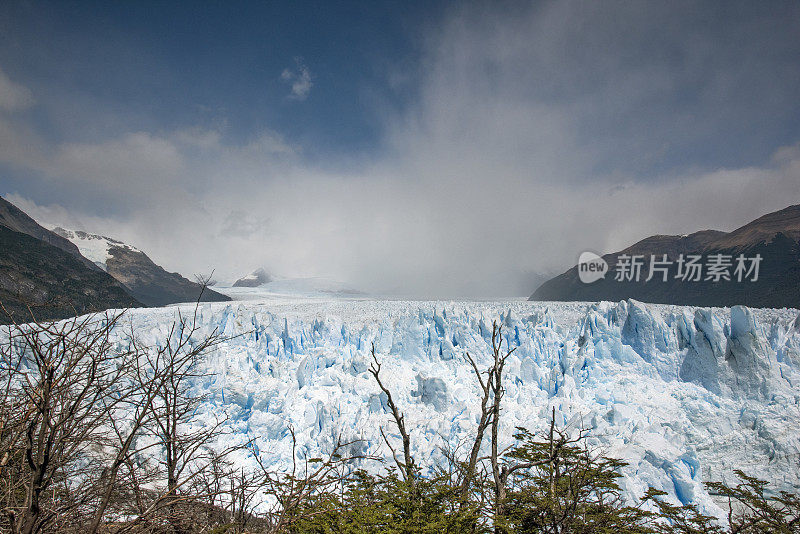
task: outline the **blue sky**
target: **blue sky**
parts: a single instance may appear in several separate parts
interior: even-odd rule
[[[233,141],[256,135],[265,127],[281,132],[289,141],[303,144],[309,157],[328,157],[343,152],[349,154],[374,151],[379,146],[381,113],[385,106],[400,108],[413,97],[415,66],[421,52],[418,39],[425,27],[441,16],[444,7],[433,2],[203,2],[193,5],[177,2],[5,2],[0,19],[0,60],[6,73],[35,92],[43,104],[36,114],[53,140],[87,139],[115,133],[124,119],[126,129],[173,129],[189,124],[225,124]],[[288,99],[292,84],[285,79],[304,69],[309,73],[313,91]],[[72,110],[63,110],[68,98]]]
[[[44,222],[61,223],[131,241],[169,268],[187,273],[212,269],[232,279],[260,266],[288,275],[321,275],[344,279],[373,290],[415,294],[490,295],[531,293],[529,273],[557,271],[571,264],[582,250],[611,251],[652,233],[681,233],[707,227],[731,229],[769,211],[800,201],[800,5],[795,2],[592,2],[198,2],[6,2],[0,6],[0,192]]]

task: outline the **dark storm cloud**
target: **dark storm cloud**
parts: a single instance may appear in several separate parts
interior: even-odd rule
[[[0,77],[0,160],[14,178],[0,193],[16,193],[13,199],[53,223],[68,218],[87,228],[134,242],[168,267],[187,273],[216,268],[220,278],[235,278],[260,265],[286,275],[321,275],[344,279],[370,290],[442,295],[526,294],[533,273],[563,269],[584,249],[611,251],[652,233],[682,233],[704,228],[730,229],[769,211],[800,201],[800,64],[800,12],[797,4],[671,3],[558,2],[534,4],[474,4],[452,7],[440,23],[428,25],[422,34],[420,62],[388,69],[387,78],[415,84],[408,102],[386,102],[380,149],[365,156],[354,148],[348,165],[325,166],[308,160],[305,147],[264,124],[258,133],[243,136],[229,120],[220,125],[126,129],[123,124],[113,136],[88,141],[84,136],[56,141],[30,115],[41,103],[39,95],[11,76]],[[311,73],[299,61],[288,70],[271,74],[285,83],[275,105]],[[300,97],[312,87],[301,83],[293,106],[305,106]],[[59,192],[58,198],[40,196],[37,184]],[[328,114],[318,120],[347,121],[346,115]],[[323,78],[315,78],[313,91],[325,91]]]

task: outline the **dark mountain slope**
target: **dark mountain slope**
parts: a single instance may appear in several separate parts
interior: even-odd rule
[[[200,284],[190,281],[178,273],[167,271],[155,263],[144,253],[121,247],[113,247],[109,249],[110,257],[106,262],[107,272],[126,286],[135,297],[146,304],[153,306],[161,306],[174,303],[195,301],[200,297],[203,302],[214,302],[231,301],[230,297],[221,294],[207,288],[202,293]]]
[[[0,224],[0,300],[6,310],[0,310],[0,323],[6,324],[11,321],[28,322],[32,319],[31,314],[38,320],[54,320],[112,308],[139,307],[140,303],[130,295],[122,285],[109,275],[101,270],[89,267],[69,252],[24,233],[15,231]]]
[[[67,252],[89,267],[96,268],[90,261],[83,257],[79,251],[78,247],[67,239],[39,225],[36,221],[14,205],[1,197],[0,198],[0,226],[4,226],[14,231],[26,234]]]
[[[177,273],[169,272],[153,262],[143,251],[115,239],[99,235],[56,227],[53,231],[62,237],[71,241],[101,268],[127,287],[130,293],[140,301],[149,306],[161,306],[175,303],[196,301],[201,294],[201,285],[189,280]],[[214,302],[232,300],[226,296],[206,288],[202,293],[201,301]]]
[[[594,301],[599,300],[617,301],[629,298],[656,303],[708,306],[728,306],[740,304],[756,307],[800,307],[800,204],[761,217],[729,233],[707,230],[684,236],[651,236],[622,251],[602,256],[609,266],[609,271],[605,278],[588,284],[580,282],[577,266],[544,283],[535,291],[530,300]],[[692,282],[675,278],[677,266],[673,265],[666,283],[658,275],[648,282],[643,281],[649,274],[650,254],[660,257],[666,253],[669,260],[676,261],[680,255],[701,254],[704,261],[717,254],[730,255],[734,265],[730,268],[731,280],[705,280],[705,270],[702,281]],[[622,254],[644,256],[641,281],[615,281],[615,267]],[[758,280],[737,280],[733,275],[736,257],[741,254],[748,258],[761,255]]]

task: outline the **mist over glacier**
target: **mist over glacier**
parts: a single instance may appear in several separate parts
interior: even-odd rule
[[[476,428],[479,411],[478,383],[464,355],[468,350],[482,368],[488,367],[493,319],[502,325],[506,342],[515,351],[506,364],[501,432],[503,445],[512,446],[516,426],[543,432],[555,407],[556,424],[571,429],[590,428],[588,444],[628,463],[621,484],[627,497],[635,500],[651,485],[666,492],[677,503],[696,503],[709,514],[722,514],[702,483],[715,480],[733,481],[734,468],[771,481],[779,489],[799,488],[800,435],[800,317],[797,310],[753,310],[742,307],[710,309],[643,304],[633,300],[616,303],[572,303],[396,301],[366,299],[284,298],[202,306],[199,311],[200,334],[218,331],[229,339],[209,353],[204,363],[206,375],[195,380],[194,391],[209,396],[194,418],[198,426],[225,419],[226,435],[216,444],[219,448],[252,440],[261,460],[277,469],[291,468],[291,429],[296,435],[301,459],[329,453],[336,439],[354,440],[357,451],[392,459],[380,433],[381,427],[390,439],[400,439],[376,384],[368,372],[372,343],[383,366],[384,379],[406,417],[416,458],[427,468],[445,461],[441,447],[457,447]],[[129,311],[128,319],[142,341],[155,344],[166,337],[177,312],[174,308]],[[236,452],[236,465],[255,466],[252,449]],[[365,462],[365,469],[379,469],[377,462]]]

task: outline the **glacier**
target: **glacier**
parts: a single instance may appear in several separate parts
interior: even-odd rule
[[[588,428],[590,446],[626,462],[620,486],[632,502],[651,486],[664,491],[674,503],[695,503],[706,513],[721,516],[723,510],[702,484],[709,481],[735,482],[734,468],[767,480],[777,489],[799,491],[800,479],[800,320],[797,309],[702,308],[646,304],[631,300],[613,303],[410,301],[350,298],[280,296],[229,303],[201,303],[198,315],[200,335],[218,331],[227,339],[208,353],[203,363],[205,374],[192,385],[195,393],[208,395],[193,424],[223,419],[226,432],[215,445],[221,448],[253,439],[254,448],[234,452],[237,465],[255,467],[254,452],[275,469],[289,469],[292,457],[291,429],[296,435],[300,457],[323,456],[338,438],[355,441],[356,451],[391,459],[391,451],[381,438],[381,427],[391,439],[400,440],[380,391],[368,372],[372,344],[382,365],[382,377],[406,419],[415,456],[428,468],[444,460],[443,447],[453,448],[474,432],[479,418],[479,387],[464,352],[471,354],[482,369],[490,365],[492,320],[501,323],[506,342],[515,350],[506,364],[501,437],[504,446],[513,446],[516,426],[543,432],[555,407],[556,424],[571,429]],[[166,336],[179,308],[131,309],[125,318],[143,342],[155,345]]]

